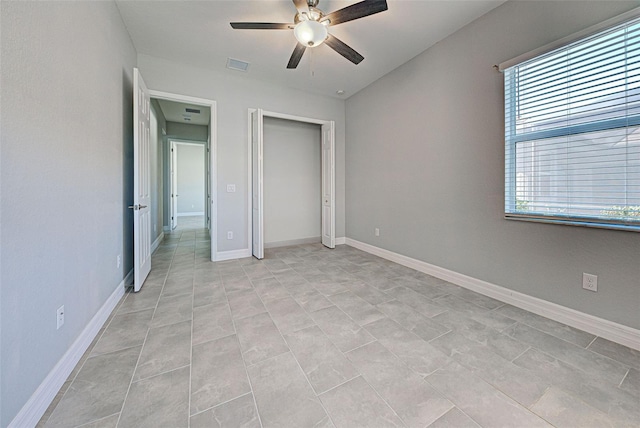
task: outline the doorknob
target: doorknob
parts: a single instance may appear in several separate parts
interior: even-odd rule
[[[139,205],[139,209],[143,209],[147,207],[146,205]]]
[[[129,210],[130,209],[138,210],[138,205],[131,205],[133,206],[128,206]]]

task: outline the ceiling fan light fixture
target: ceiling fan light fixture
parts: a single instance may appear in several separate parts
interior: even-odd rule
[[[328,36],[328,32],[326,26],[314,20],[305,20],[307,21],[302,21],[297,24],[294,29],[294,34],[297,40],[304,46],[313,47],[317,46],[323,43]]]

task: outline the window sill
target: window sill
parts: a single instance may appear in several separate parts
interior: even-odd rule
[[[640,224],[605,223],[595,221],[586,221],[582,219],[572,218],[545,217],[511,213],[505,213],[504,218],[508,220],[524,221],[531,222],[551,224],[573,226],[587,227],[594,228],[625,231],[632,232],[640,232]]]

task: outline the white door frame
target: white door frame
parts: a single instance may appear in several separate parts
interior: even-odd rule
[[[177,147],[175,141],[169,140],[170,149],[169,156],[169,165],[170,183],[168,192],[165,192],[165,197],[168,196],[169,203],[170,225],[170,229],[173,230],[177,227],[177,166]]]
[[[327,246],[331,248],[335,248],[335,121],[312,118],[262,110],[262,118],[269,117],[319,125],[323,127],[329,127],[331,135],[330,144],[330,164],[328,168],[330,171],[329,184],[331,197],[330,204],[329,222],[330,226],[330,242]],[[248,113],[248,181],[249,185],[247,202],[248,204],[248,212],[247,247],[250,253],[253,254],[253,223],[252,219],[253,215],[253,193],[252,189],[253,177],[252,135],[253,131],[252,114],[260,109],[249,108]],[[324,144],[324,135],[321,139],[321,143]],[[324,211],[324,198],[321,202]],[[323,166],[322,173],[323,175],[325,170]]]
[[[216,261],[217,245],[217,222],[218,218],[217,211],[217,118],[216,101],[200,98],[177,94],[154,90],[149,90],[151,98],[160,99],[209,107],[210,113],[208,144],[209,155],[209,161],[210,179],[208,184],[208,188],[210,192],[210,201],[208,210],[210,219],[209,224],[209,232],[211,239],[211,260]]]

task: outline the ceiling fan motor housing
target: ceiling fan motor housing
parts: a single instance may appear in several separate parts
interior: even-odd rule
[[[294,23],[297,24],[302,21],[307,21],[311,20],[315,21],[319,21],[325,16],[324,12],[319,9],[315,7],[309,6],[309,12],[297,12],[294,18]]]

